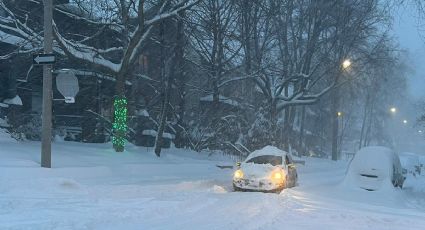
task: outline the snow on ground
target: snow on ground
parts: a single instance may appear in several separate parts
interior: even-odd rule
[[[335,162],[307,157],[305,166],[299,165],[299,187],[285,190],[280,194],[250,193],[232,192],[231,185],[232,169],[219,169],[216,164],[229,164],[234,163],[222,156],[202,154],[176,149],[166,150],[161,158],[156,158],[151,149],[129,146],[125,153],[115,153],[109,144],[86,144],[67,142],[55,142],[53,146],[53,169],[39,168],[40,143],[34,142],[15,142],[0,132],[0,229],[181,229],[380,229],[423,229],[425,225],[425,177],[408,178],[405,188],[384,193],[369,192],[359,189],[342,187],[340,183],[344,176],[348,162]]]

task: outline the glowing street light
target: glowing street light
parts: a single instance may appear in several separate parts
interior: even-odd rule
[[[424,132],[422,130],[418,130],[418,133],[421,134]]]
[[[396,113],[397,111],[398,110],[394,107],[390,108],[390,110],[391,113]]]
[[[350,67],[352,63],[351,62],[349,59],[347,59],[343,61],[342,65],[343,69],[346,69]]]
[[[407,120],[403,120],[403,123],[406,124],[407,124]]]
[[[344,114],[341,112],[337,112],[337,116],[340,117]]]

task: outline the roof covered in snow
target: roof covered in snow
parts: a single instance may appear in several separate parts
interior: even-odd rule
[[[234,100],[221,95],[219,95],[219,102],[231,105],[236,107],[240,105],[239,102],[238,102]],[[212,102],[213,100],[213,95],[211,94],[200,98],[200,101],[208,102]]]
[[[251,154],[249,154],[246,160],[248,160],[255,157],[259,156],[268,155],[277,156],[281,156],[283,157],[287,155],[288,153],[284,151],[277,148],[277,147],[272,146],[268,145],[270,146],[266,146],[261,149],[253,151]]]
[[[11,105],[23,105],[22,102],[21,98],[17,95],[13,98],[9,99],[5,99],[3,102],[3,103]]]

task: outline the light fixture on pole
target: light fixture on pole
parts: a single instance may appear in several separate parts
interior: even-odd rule
[[[350,59],[347,59],[343,61],[342,66],[343,69],[346,69],[350,67],[352,63],[351,63]]]

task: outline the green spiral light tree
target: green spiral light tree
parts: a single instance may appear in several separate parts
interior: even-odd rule
[[[114,100],[114,109],[113,136],[112,143],[113,141],[113,146],[116,152],[124,152],[125,142],[126,141],[125,137],[127,130],[128,126],[127,125],[127,99],[124,97],[116,97]]]

